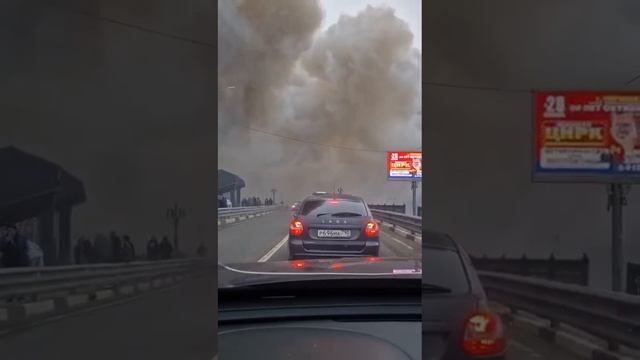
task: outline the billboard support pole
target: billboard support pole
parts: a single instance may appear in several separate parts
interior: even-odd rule
[[[608,185],[609,202],[608,207],[611,211],[612,239],[611,254],[612,274],[612,290],[616,292],[623,291],[622,286],[624,278],[624,271],[623,266],[624,262],[623,243],[623,213],[622,208],[626,203],[626,190],[622,183],[613,183]]]
[[[417,216],[416,211],[416,197],[417,181],[413,181],[411,182],[412,196],[412,214],[413,216]]]

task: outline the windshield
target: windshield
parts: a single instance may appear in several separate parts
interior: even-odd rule
[[[313,199],[305,202],[299,214],[305,216],[334,216],[338,217],[343,216],[365,216],[368,214],[364,204],[360,201],[348,200]]]
[[[451,249],[432,247],[423,247],[422,252],[422,258],[426,267],[422,274],[422,281],[424,285],[433,285],[450,289],[453,294],[460,294],[469,293],[470,289],[469,285],[470,281],[460,255],[457,251]]]
[[[270,2],[221,0],[219,4],[218,31],[218,261],[225,274],[219,278],[219,287],[248,283],[243,276],[251,275],[251,283],[282,281],[315,273],[338,278],[348,273],[355,276],[379,275],[400,277],[420,275],[421,251],[420,243],[422,178],[421,123],[421,27],[420,0],[375,3],[316,0]]]

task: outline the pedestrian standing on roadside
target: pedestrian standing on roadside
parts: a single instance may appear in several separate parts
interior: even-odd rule
[[[168,236],[164,236],[160,244],[160,252],[163,259],[170,259],[172,254],[173,248],[167,237]]]
[[[158,260],[159,245],[155,235],[153,235],[147,244],[147,259],[150,260]]]

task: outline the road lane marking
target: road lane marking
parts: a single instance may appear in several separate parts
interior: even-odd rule
[[[396,242],[407,248],[411,250],[414,250],[414,248],[408,245],[392,236],[388,234],[384,234]]]
[[[289,236],[287,234],[284,238],[263,256],[257,261],[260,262],[265,262],[269,260],[287,241]]]

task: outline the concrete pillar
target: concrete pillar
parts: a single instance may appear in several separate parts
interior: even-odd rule
[[[45,266],[55,265],[57,262],[56,249],[57,247],[53,236],[54,222],[54,212],[52,208],[42,213],[38,217],[38,232],[40,240],[40,245],[43,252],[43,262]]]
[[[58,226],[59,232],[58,236],[59,242],[59,253],[58,264],[63,265],[67,265],[71,263],[71,207],[67,205],[59,209],[59,221]]]
[[[234,206],[241,206],[241,188],[237,188],[236,191],[236,204],[235,202]]]

